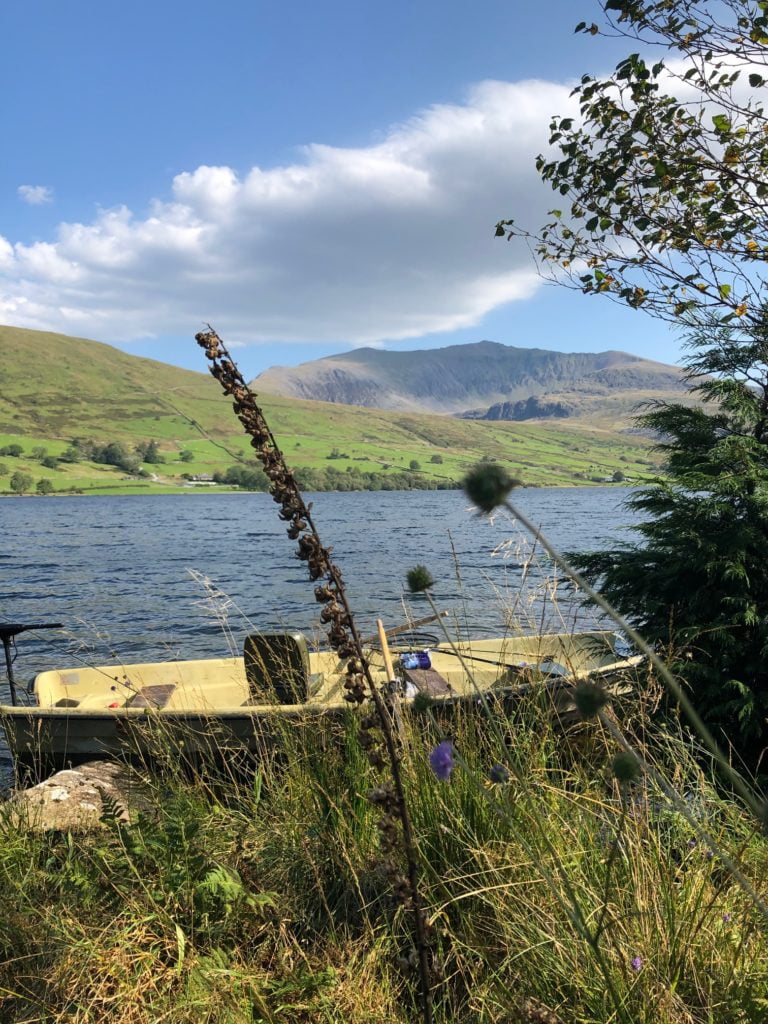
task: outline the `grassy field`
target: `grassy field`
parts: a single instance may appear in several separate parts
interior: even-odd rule
[[[113,493],[155,493],[186,488],[181,474],[212,475],[251,455],[231,408],[209,376],[128,355],[103,344],[57,335],[0,326],[0,356],[5,370],[0,402],[0,448],[20,444],[24,452],[15,458],[0,455],[0,492],[10,493],[10,477],[17,471],[31,476],[33,492],[39,480],[47,480],[56,492]],[[647,440],[629,432],[600,429],[583,422],[531,423],[476,422],[431,415],[401,414],[261,395],[267,419],[293,468],[341,471],[354,481],[355,471],[393,477],[408,471],[412,462],[418,463],[417,476],[425,486],[446,485],[459,480],[481,458],[498,459],[527,484],[564,486],[602,481],[618,471],[635,480],[653,472],[655,464]],[[165,463],[143,467],[157,479],[127,479],[122,471],[88,462],[43,467],[32,449],[45,449],[48,456],[61,456],[75,436],[100,442],[119,441],[131,448],[141,441],[156,440]],[[180,461],[181,451],[192,452],[192,461]]]

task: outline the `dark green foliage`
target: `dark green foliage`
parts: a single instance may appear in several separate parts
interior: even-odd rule
[[[84,457],[82,452],[78,446],[72,443],[62,454],[60,458],[62,462],[71,463],[76,463],[81,461]]]
[[[643,514],[643,522],[635,528],[642,538],[642,544],[574,556],[577,565],[591,581],[598,582],[604,595],[632,620],[646,637],[666,650],[672,666],[690,686],[696,707],[716,730],[723,730],[741,755],[755,759],[768,742],[768,570],[768,324],[747,332],[716,325],[692,335],[690,369],[698,380],[694,388],[712,409],[662,404],[640,418],[641,424],[662,436],[659,446],[666,456],[667,475],[636,491],[627,504]]]
[[[79,459],[86,459],[99,464],[111,465],[127,473],[135,473],[139,467],[139,462],[136,456],[130,453],[123,443],[114,441],[103,445],[90,441],[84,441],[74,440],[72,447],[79,455]],[[77,457],[71,461],[78,461]]]
[[[139,443],[132,452],[124,443],[117,441],[102,443],[89,438],[75,437],[69,446],[61,455],[58,461],[71,464],[87,461],[102,465],[110,465],[130,474],[136,474],[140,466],[140,460],[151,462],[163,462],[164,458],[157,452],[157,444],[153,441]],[[148,453],[151,458],[145,458]]]
[[[132,456],[128,452],[124,445],[119,442],[113,442],[101,448],[97,449],[93,457],[93,461],[114,466],[128,473],[135,472],[138,468],[137,460]]]
[[[165,462],[165,458],[160,452],[156,440],[141,441],[135,446],[135,450],[141,461],[148,464],[161,464]]]
[[[356,467],[348,466],[343,472],[332,466],[322,469],[311,467],[299,467],[294,471],[297,482],[303,491],[416,490],[458,489],[459,485],[455,480],[437,478],[407,471],[395,473],[361,471]],[[388,469],[389,465],[383,464],[382,470]]]
[[[268,480],[260,466],[254,463],[249,465],[242,464],[230,467],[225,473],[214,473],[214,481],[236,486],[243,490],[256,491],[268,491]]]
[[[414,713],[419,714],[429,711],[434,703],[434,698],[428,694],[420,691],[413,697],[411,704],[411,709]]]
[[[251,894],[234,866],[215,861],[209,851],[211,840],[204,830],[199,807],[182,798],[164,805],[162,818],[157,819],[141,816],[135,825],[125,826],[114,816],[109,823],[119,842],[111,849],[118,875],[109,881],[117,898],[129,890],[135,877],[142,877],[156,906],[185,921],[197,943],[215,945],[223,939],[231,925],[242,927],[244,917],[273,903],[272,893]]]
[[[590,294],[602,294],[690,328],[692,353],[687,365],[698,396],[710,403],[708,409],[661,403],[640,419],[641,425],[661,437],[668,475],[636,491],[628,504],[642,515],[641,544],[574,556],[578,568],[653,642],[664,649],[672,667],[690,687],[696,707],[713,728],[755,767],[768,741],[768,545],[768,327],[765,296],[768,249],[768,139],[763,95],[768,41],[768,5],[742,0],[601,0],[609,35],[623,36],[645,56],[653,44],[671,59],[651,62],[639,52],[630,53],[605,80],[585,75],[575,91],[581,117],[554,117],[549,142],[559,152],[538,158],[538,170],[560,198],[547,223],[533,234],[505,220],[499,234],[527,237],[552,276]],[[599,36],[601,27],[581,22],[576,31]]]
[[[33,482],[33,478],[28,474],[16,471],[11,477],[9,482],[11,490],[18,494],[22,494],[26,493],[31,489]]]

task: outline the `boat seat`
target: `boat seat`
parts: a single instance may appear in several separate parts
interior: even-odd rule
[[[453,692],[448,680],[434,669],[403,669],[403,674],[406,680],[416,687],[419,692],[432,696],[443,696]]]
[[[310,676],[309,654],[306,639],[300,632],[272,632],[247,635],[244,642],[244,665],[249,694],[247,703],[256,704],[274,702],[292,705],[305,703],[322,682],[322,676]]]
[[[158,709],[166,706],[176,688],[176,684],[171,684],[148,685],[143,687],[126,701],[124,706],[130,708],[153,708]]]

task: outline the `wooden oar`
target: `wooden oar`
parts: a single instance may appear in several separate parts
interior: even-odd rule
[[[418,627],[431,624],[449,615],[448,610],[444,610],[435,615],[427,616],[402,625],[385,630],[383,634],[384,638],[392,637],[409,632]],[[364,644],[369,644],[378,639],[381,643],[382,634],[380,631],[378,634],[365,637],[360,641]],[[381,620],[377,620],[377,626],[379,626]]]
[[[381,648],[387,677],[389,682],[395,682],[395,677],[394,668],[389,647],[386,630],[381,619],[377,619],[376,622],[378,634],[378,638]]]
[[[376,622],[379,640],[388,681],[392,685],[390,698],[393,718],[402,742],[405,742],[405,731],[399,706],[398,683],[395,673],[388,642],[387,633],[381,619],[377,619]]]

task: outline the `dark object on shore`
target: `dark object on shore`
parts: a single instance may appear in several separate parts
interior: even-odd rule
[[[14,706],[18,704],[15,679],[13,669],[14,657],[11,650],[11,645],[16,635],[26,631],[44,629],[62,628],[62,623],[36,623],[32,624],[2,623],[0,627],[0,640],[2,640],[6,665],[7,679],[10,691],[11,701]]]

